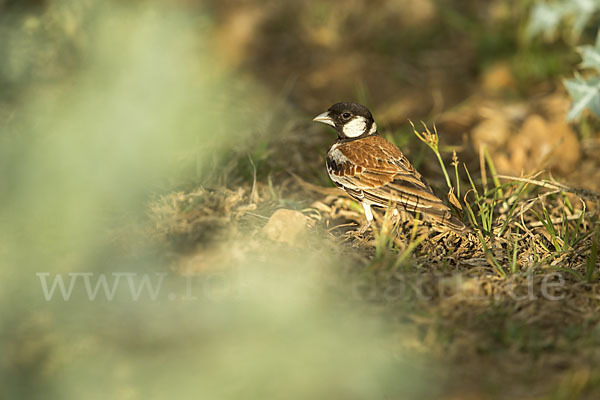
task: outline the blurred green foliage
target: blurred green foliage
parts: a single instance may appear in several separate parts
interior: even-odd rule
[[[555,42],[561,37],[571,46],[577,45],[586,28],[599,32],[596,41],[596,46],[589,45],[577,47],[582,57],[581,68],[591,69],[600,72],[600,32],[598,28],[600,21],[600,3],[596,0],[562,0],[544,1],[538,0],[533,3],[526,29],[528,40],[533,42],[535,38],[542,36],[546,42]],[[584,110],[588,109],[596,115],[600,117],[600,80],[594,76],[586,78],[576,74],[575,79],[566,79],[564,83],[573,101],[571,108],[567,116],[568,120],[578,119]]]

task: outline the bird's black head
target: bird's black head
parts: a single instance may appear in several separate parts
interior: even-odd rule
[[[355,103],[344,102],[342,103],[337,103],[332,106],[325,112],[314,118],[313,121],[321,122],[329,125],[335,128],[340,139],[353,139],[365,137],[377,133],[377,127],[370,111],[365,106]]]

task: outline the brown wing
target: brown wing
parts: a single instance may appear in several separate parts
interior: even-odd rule
[[[421,212],[443,222],[453,220],[458,229],[463,224],[451,215],[449,209],[433,192],[431,188],[400,151],[397,147],[379,136],[369,136],[362,139],[336,144],[330,150],[327,156],[327,166],[329,174],[334,183],[345,190],[352,196],[359,200],[381,207],[385,207],[396,204],[412,212]]]

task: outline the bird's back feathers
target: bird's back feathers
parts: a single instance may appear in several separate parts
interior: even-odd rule
[[[340,141],[333,145],[328,153],[326,162],[329,175],[336,185],[344,190],[355,199],[370,205],[382,207],[399,206],[411,212],[420,212],[455,231],[461,233],[468,229],[461,221],[450,213],[450,209],[434,194],[431,188],[414,168],[397,147],[378,135],[371,135],[360,139],[348,141]]]

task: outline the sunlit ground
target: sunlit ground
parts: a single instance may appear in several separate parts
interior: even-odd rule
[[[321,2],[118,2],[74,1],[0,2],[0,274],[0,387],[7,398],[97,398],[134,399],[184,397],[220,398],[559,398],[596,398],[600,389],[598,251],[599,120],[588,110],[575,122],[566,122],[571,103],[560,78],[571,78],[579,60],[573,44],[594,38],[599,16],[594,5],[586,15],[568,7],[560,12],[576,14],[579,26],[568,35],[526,22],[532,10],[510,1],[441,3],[400,1],[331,3]],[[361,208],[329,184],[322,158],[335,137],[309,122],[313,116],[340,99],[360,101],[371,106],[386,137],[398,145],[443,194],[448,191],[435,156],[412,134],[406,119],[437,121],[442,153],[465,215],[480,234],[467,240],[431,232],[408,219],[393,228],[382,212],[370,237],[358,237],[353,230],[363,219]],[[463,164],[450,165],[453,149]]]

